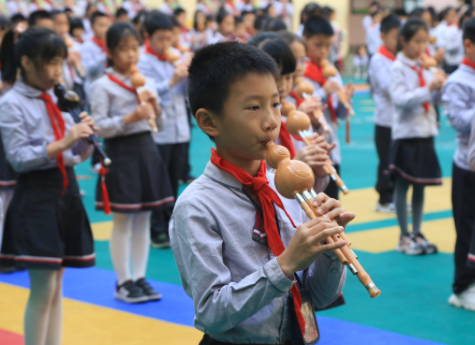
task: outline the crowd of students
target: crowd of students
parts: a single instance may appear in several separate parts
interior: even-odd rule
[[[0,17],[2,90],[0,101],[0,190],[5,222],[0,232],[0,264],[29,271],[31,290],[25,314],[25,344],[61,344],[61,285],[64,267],[91,267],[95,260],[92,235],[73,167],[93,155],[93,147],[83,140],[95,134],[102,138],[112,164],[107,167],[99,154],[92,159],[97,172],[96,209],[114,213],[110,252],[117,279],[115,298],[131,304],[162,299],[145,278],[150,245],[159,248],[172,247],[185,290],[195,301],[196,327],[206,333],[202,344],[257,343],[311,343],[304,331],[318,328],[303,310],[326,307],[340,298],[347,272],[332,251],[345,245],[344,241],[324,243],[329,234],[338,234],[356,216],[340,207],[338,184],[328,176],[328,161],[339,174],[342,160],[338,132],[342,121],[348,121],[353,85],[344,85],[337,69],[329,77],[325,65],[341,67],[340,42],[344,32],[336,23],[334,10],[310,2],[301,13],[302,24],[296,34],[286,30],[291,3],[284,1],[256,5],[252,2],[227,3],[199,2],[192,29],[187,29],[186,12],[177,2],[166,1],[159,10],[147,10],[143,3],[130,0],[111,8],[111,1],[79,2],[67,8],[35,8],[26,19],[22,1],[8,1],[11,18]],[[375,103],[375,139],[379,160],[377,190],[380,195],[377,212],[396,212],[402,233],[396,250],[409,255],[434,254],[438,248],[421,233],[425,185],[441,185],[441,172],[433,141],[438,132],[438,106],[445,101],[449,119],[458,133],[459,147],[454,158],[453,199],[457,238],[454,292],[449,301],[453,305],[475,310],[475,273],[474,196],[475,129],[471,134],[475,83],[475,19],[464,19],[457,31],[464,56],[457,62],[448,44],[452,10],[444,11],[447,30],[440,30],[437,41],[431,40],[431,28],[425,8],[416,10],[406,19],[393,12],[383,13],[377,2],[371,6],[370,31],[368,74]],[[274,190],[273,169],[265,164],[266,145],[270,140],[287,148],[292,158],[307,163],[315,173],[314,190],[319,193],[314,206],[323,217],[310,221],[296,203],[283,198]],[[179,181],[191,181],[188,152],[191,138],[190,116],[216,145],[205,171],[177,200]],[[310,116],[309,146],[287,129],[287,115],[280,107],[284,103]],[[61,95],[53,92],[58,82],[79,95],[80,119],[76,122],[56,105]],[[408,227],[407,190],[412,185],[412,233]],[[311,86],[312,94],[302,95],[296,86],[303,82]],[[327,127],[317,115],[321,111]]]

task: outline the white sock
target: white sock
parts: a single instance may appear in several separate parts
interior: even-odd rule
[[[49,319],[47,331],[46,336],[46,345],[61,345],[62,329],[63,306],[62,303],[62,279],[64,271],[64,267],[61,271],[56,271],[56,288],[51,302]]]
[[[2,206],[0,210],[2,213],[0,216],[0,250],[2,245],[3,233],[4,225],[6,214],[8,207],[10,204],[13,197],[14,192],[14,188],[0,188],[0,194],[1,204]]]
[[[129,239],[132,227],[132,223],[134,214],[120,213],[113,213],[113,227],[110,242],[110,250],[113,266],[118,278],[118,286],[131,279],[131,275],[129,267],[130,249],[130,244]]]
[[[150,229],[151,211],[134,214],[134,219],[132,224],[131,247],[132,269],[133,279],[134,281],[145,277],[149,254],[150,246]]]

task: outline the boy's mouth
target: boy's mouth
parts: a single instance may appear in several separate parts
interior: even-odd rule
[[[262,147],[266,147],[267,144],[274,141],[271,137],[270,139],[263,141],[260,143],[264,146]]]

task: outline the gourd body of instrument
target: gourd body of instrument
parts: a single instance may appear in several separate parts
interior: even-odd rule
[[[348,111],[351,116],[352,116],[356,115],[347,96],[342,88],[339,88],[336,92],[338,97],[340,101],[343,105]],[[323,71],[323,75],[326,79],[337,76],[337,69],[333,66],[326,60],[325,59],[322,63]]]
[[[290,154],[287,149],[270,142],[267,145],[267,161],[270,166],[276,169],[275,178],[275,185],[278,192],[284,197],[290,199],[296,199],[304,211],[310,219],[314,219],[321,215],[314,209],[313,202],[316,194],[313,188],[315,178],[312,169],[306,164],[302,162],[290,160]],[[365,287],[372,298],[379,296],[381,292],[376,286],[358,261],[356,255],[350,248],[350,241],[344,233],[336,235],[330,236],[325,240],[328,243],[338,242],[344,240],[348,243],[341,248],[334,250],[334,253],[342,264],[347,265],[352,273],[357,276],[360,281]]]
[[[146,82],[146,78],[139,72],[138,68],[134,68],[134,72],[132,74],[131,79],[131,83],[133,87],[137,89],[138,96],[141,102],[144,102],[143,97],[140,91],[138,90],[144,86]],[[155,116],[154,116],[148,120],[151,127],[153,133],[158,133],[158,130],[157,125],[155,121]]]

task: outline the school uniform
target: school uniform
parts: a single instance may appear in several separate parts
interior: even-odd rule
[[[395,107],[391,99],[390,90],[390,80],[388,76],[391,66],[395,60],[395,56],[382,45],[378,52],[371,59],[368,70],[368,74],[371,85],[373,98],[376,106],[374,115],[375,129],[374,139],[379,159],[376,188],[379,195],[379,204],[387,204],[393,202],[393,196],[394,186],[389,171],[389,155],[391,143],[391,129]]]
[[[147,5],[141,1],[129,0],[125,0],[127,1],[123,1],[121,7],[125,9],[127,11],[129,19],[134,19],[137,15],[140,10],[148,8],[147,7]]]
[[[280,1],[276,1],[273,3],[275,10],[276,14],[284,23],[287,27],[289,29],[293,28],[292,27],[292,21],[294,10],[293,3],[289,2],[284,3]]]
[[[371,24],[368,29],[367,34],[368,39],[367,50],[370,57],[375,54],[378,50],[382,43],[380,35],[381,34],[380,27],[380,23],[376,23],[378,24]]]
[[[329,95],[326,94],[323,87],[327,80],[323,77],[322,68],[309,61],[305,73],[305,78],[314,86],[314,92],[313,96],[319,97],[322,101],[322,103],[327,105],[327,108],[323,111],[326,121],[331,129],[331,142],[337,144],[330,154],[330,158],[337,173],[340,174],[341,154],[339,139],[337,135],[339,124],[339,120],[343,120],[347,118],[348,114],[347,110],[340,101],[336,93]],[[338,199],[339,189],[335,182],[331,180],[325,192],[330,198]],[[329,79],[336,81],[342,88],[343,84],[342,78],[338,72],[337,75]]]
[[[28,18],[29,14],[30,14],[29,7],[26,2],[22,0],[18,1],[14,0],[9,0],[11,1],[7,1],[7,7],[9,14],[10,18],[11,17],[17,14],[21,14],[27,18]]]
[[[242,184],[233,175],[208,162],[203,175],[193,182],[180,196],[176,204],[170,227],[171,245],[185,291],[193,300],[195,308],[194,326],[206,334],[201,344],[216,344],[220,342],[239,344],[292,344],[292,316],[289,292],[295,282],[284,275],[267,240],[269,234],[263,225],[261,209],[242,189]],[[320,255],[307,272],[297,274],[300,280],[311,295],[311,304],[316,307],[323,307],[333,302],[340,295],[346,279],[346,271],[333,253]],[[275,206],[275,218],[283,244],[287,246],[295,230],[282,208]],[[297,201],[278,196],[296,227],[308,220]],[[271,189],[275,191],[274,176],[268,172],[266,176]]]
[[[360,77],[365,78],[367,70],[369,60],[368,55],[363,55],[361,56],[357,54],[355,54],[353,60],[354,67],[355,71],[355,77],[360,78]]]
[[[64,151],[51,160],[47,155],[45,146],[61,138],[60,130],[53,130],[51,117],[61,129],[61,119],[64,119],[65,135],[75,123],[69,114],[52,111],[48,111],[47,104],[52,104],[55,98],[51,90],[44,94],[18,80],[13,87],[0,101],[0,129],[7,160],[18,175],[13,198],[6,215],[3,242],[0,255],[0,264],[13,265],[17,268],[52,269],[58,270],[62,267],[89,267],[94,265],[95,258],[91,228],[81,198],[73,167],[92,155],[93,147],[80,139],[73,148]]]
[[[442,36],[442,47],[445,48],[446,52],[444,56],[444,70],[449,74],[455,71],[462,60],[464,56],[463,38],[463,31],[457,27],[459,25],[446,25],[445,28],[441,33],[439,37]]]
[[[434,146],[434,138],[438,133],[436,112],[431,102],[432,96],[429,87],[434,75],[422,67],[422,62],[409,59],[400,51],[390,70],[390,78],[391,82],[390,89],[391,98],[395,108],[392,124],[392,141],[389,159],[390,169],[403,178],[413,184],[426,185],[438,185],[442,184],[440,167]]]
[[[475,118],[475,64],[471,64],[467,59],[463,62],[454,73],[450,75],[443,89],[442,101],[445,102],[448,117],[457,134],[458,147],[454,155],[452,177],[452,199],[454,219],[457,235],[454,257],[455,257],[455,271],[453,287],[454,293],[459,294],[468,288],[475,280],[475,215],[473,211],[475,204],[475,172],[470,170],[468,154],[470,148],[469,144],[470,134],[473,130],[472,123]]]
[[[104,73],[106,68],[107,56],[107,52],[106,48],[105,43],[100,41],[93,36],[91,39],[84,42],[81,47],[81,63],[86,72],[86,76],[84,82],[84,90],[89,101],[90,99],[90,92],[91,84],[96,80],[101,77]]]
[[[208,44],[207,40],[208,36],[208,30],[199,31],[194,29],[193,28],[190,32],[190,40],[193,41],[193,42],[190,47],[192,51],[195,51],[207,45]]]
[[[159,11],[160,9],[160,13],[161,12],[168,15],[173,16],[174,12],[174,8],[172,8],[172,7],[169,3],[165,2],[160,6]]]
[[[142,74],[155,81],[155,89],[161,99],[161,105],[166,117],[164,130],[159,133],[155,134],[153,138],[159,149],[165,164],[169,176],[173,194],[176,198],[178,194],[178,181],[186,174],[188,145],[191,137],[190,126],[186,106],[187,87],[185,78],[170,88],[169,82],[173,75],[175,68],[172,64],[167,61],[165,57],[159,56],[148,47],[145,52],[140,57],[138,66]],[[168,232],[168,222],[171,215],[171,208],[158,210],[152,215],[152,231],[156,233],[159,232]]]
[[[123,120],[124,116],[133,112],[139,103],[138,97],[130,81],[130,77],[115,72],[112,68],[107,68],[106,74],[93,83],[91,90],[91,114],[100,130],[97,134],[105,139],[105,149],[107,154],[112,161],[105,176],[105,181],[110,201],[110,207],[113,212],[130,213],[154,210],[174,201],[170,188],[164,164],[157,148],[153,141],[150,124],[146,119],[126,125]],[[99,178],[96,190],[96,209],[103,210],[105,205],[101,191],[101,178]],[[152,79],[147,78],[144,88],[156,95]],[[159,130],[163,129],[163,119],[159,117],[157,123]]]

